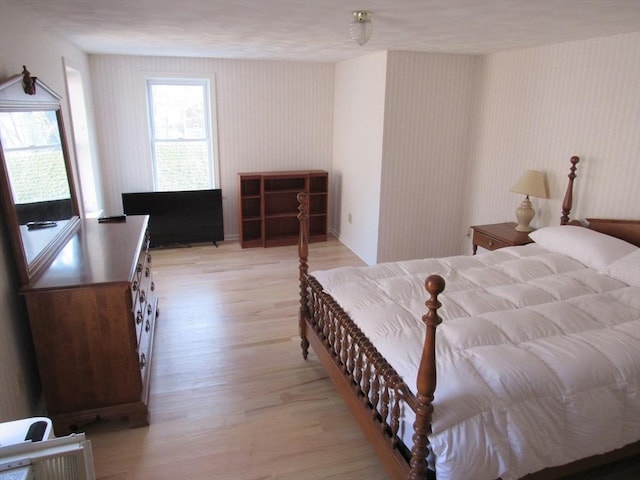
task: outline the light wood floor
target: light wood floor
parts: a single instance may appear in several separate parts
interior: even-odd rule
[[[282,480],[332,479],[337,480],[387,480],[378,460],[312,352],[305,362],[300,353],[297,323],[297,247],[242,250],[236,242],[222,244],[219,248],[209,245],[153,251],[153,269],[160,305],[151,372],[150,426],[130,430],[120,423],[103,422],[88,426],[85,430],[92,443],[97,478],[103,480],[169,479]],[[344,265],[361,265],[362,261],[336,240],[310,245],[310,269],[321,269]]]

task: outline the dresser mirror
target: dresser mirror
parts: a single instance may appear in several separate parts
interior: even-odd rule
[[[0,186],[4,215],[16,256],[19,278],[22,285],[28,283],[59,249],[69,237],[79,222],[79,214],[61,111],[61,98],[53,91],[23,67],[23,72],[0,84]]]

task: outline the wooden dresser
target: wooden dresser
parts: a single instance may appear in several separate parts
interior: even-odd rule
[[[149,372],[151,364],[154,330],[157,313],[157,300],[150,267],[151,257],[148,251],[149,240],[147,232],[148,216],[127,216],[125,222],[100,223],[95,219],[81,220],[78,229],[45,269],[20,290],[25,296],[48,415],[53,421],[56,435],[62,435],[98,418],[109,419],[127,419],[130,426],[148,425]]]

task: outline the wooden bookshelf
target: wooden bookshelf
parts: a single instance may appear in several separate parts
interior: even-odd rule
[[[299,232],[297,193],[306,192],[309,197],[309,237],[312,242],[327,240],[328,180],[327,171],[317,170],[306,171],[256,172],[238,174],[238,185],[239,237],[242,248],[262,246],[266,247],[297,244]]]

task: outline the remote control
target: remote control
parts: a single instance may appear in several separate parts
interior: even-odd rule
[[[57,222],[53,221],[31,221],[33,222],[28,222],[26,223],[27,229],[31,230],[34,229],[39,229],[53,227],[57,226]]]
[[[99,218],[98,221],[100,223],[114,223],[125,222],[126,220],[126,215],[116,215],[118,216],[113,216],[103,217]]]

